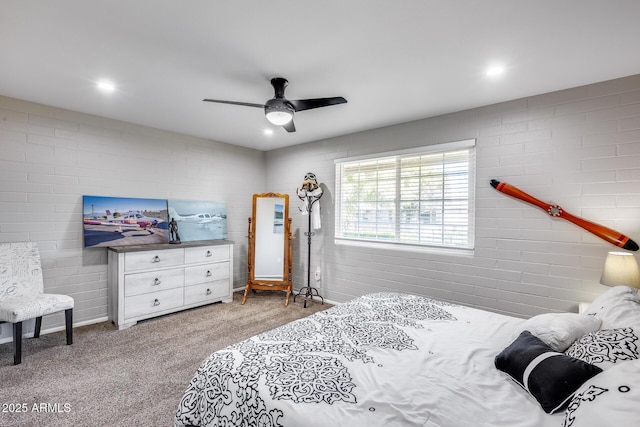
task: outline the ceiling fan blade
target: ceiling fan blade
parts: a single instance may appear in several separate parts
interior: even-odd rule
[[[203,99],[203,101],[208,102],[210,102],[228,104],[236,105],[254,107],[263,108],[266,106],[263,104],[250,103],[231,101],[220,100],[210,99]]]
[[[296,131],[295,126],[293,120],[292,120],[286,124],[282,126],[287,132],[294,132]]]
[[[293,100],[288,101],[293,105],[296,112],[311,109],[323,107],[340,104],[347,103],[346,99],[342,97],[332,97],[328,98],[317,98],[313,99]]]

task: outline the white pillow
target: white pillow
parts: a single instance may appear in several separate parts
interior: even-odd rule
[[[563,352],[577,340],[584,335],[599,330],[601,323],[600,318],[583,314],[573,313],[547,313],[532,317],[524,322],[515,333],[516,338],[521,332],[526,330],[541,340],[555,351],[559,352]]]
[[[634,360],[617,365],[597,375],[586,382],[578,389],[567,407],[562,427],[592,427],[615,426],[640,426],[640,360]]]
[[[640,335],[640,296],[636,289],[624,286],[616,286],[609,289],[592,302],[584,314],[590,315],[594,315],[602,320],[601,329],[607,329],[624,328],[631,327]]]

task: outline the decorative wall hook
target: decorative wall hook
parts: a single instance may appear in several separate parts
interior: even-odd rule
[[[501,192],[508,195],[538,207],[546,211],[550,216],[564,219],[578,226],[600,238],[614,245],[627,250],[633,251],[637,251],[639,248],[638,244],[626,236],[616,231],[573,215],[563,210],[560,206],[547,203],[535,198],[527,193],[507,183],[492,179],[490,183],[492,187]]]

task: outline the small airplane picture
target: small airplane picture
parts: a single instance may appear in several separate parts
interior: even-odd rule
[[[224,218],[224,216],[212,215],[209,213],[200,213],[181,216],[181,215],[177,213],[173,207],[169,207],[169,216],[173,218],[177,221],[182,221],[190,223],[194,223],[203,225],[222,221]]]
[[[117,230],[128,229],[146,229],[155,227],[164,220],[160,218],[146,217],[139,212],[131,211],[121,214],[117,213],[117,216],[111,213],[110,209],[106,209],[106,220],[92,219],[84,219],[84,225],[99,225],[114,226],[121,227]]]
[[[82,203],[83,238],[85,247],[104,247],[169,243],[169,231],[166,199],[153,199],[84,195]]]

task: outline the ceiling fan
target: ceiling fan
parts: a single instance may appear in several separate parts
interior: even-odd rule
[[[254,107],[264,108],[266,117],[272,124],[281,126],[288,132],[295,132],[295,126],[293,120],[294,112],[340,104],[348,102],[345,98],[341,97],[318,98],[297,100],[289,100],[284,97],[284,91],[288,83],[285,78],[277,77],[270,80],[275,92],[274,97],[262,104],[220,100],[210,99],[205,99],[202,101]]]

